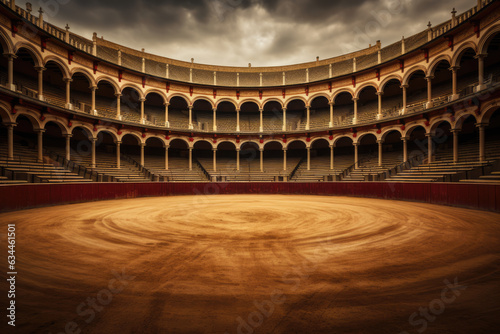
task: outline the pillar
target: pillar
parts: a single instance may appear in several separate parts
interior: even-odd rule
[[[354,145],[354,159],[355,169],[358,169],[359,168],[358,153],[358,146],[359,144],[357,143],[352,144]]]
[[[237,154],[236,161],[237,168],[236,169],[238,172],[240,169],[240,148],[237,148],[236,151]]]
[[[215,173],[217,170],[217,149],[213,149],[213,169]]]
[[[170,123],[169,125],[169,104],[167,101],[165,104],[164,102],[165,110],[165,127],[169,127]]]
[[[310,128],[310,106],[306,106],[306,125],[305,130],[309,130]]]
[[[73,108],[72,104],[71,103],[71,82],[74,81],[70,78],[64,78],[64,82],[66,83],[66,97],[65,108],[72,110]]]
[[[259,132],[263,132],[263,109],[261,108],[259,109],[260,113],[260,121]]]
[[[449,69],[452,71],[452,95],[451,100],[453,101],[458,99],[459,97],[459,96],[457,92],[457,79],[458,71],[460,67],[458,66],[454,66]]]
[[[260,171],[263,172],[264,170],[263,158],[264,158],[263,156],[264,150],[262,147],[260,150]]]
[[[37,140],[38,147],[37,158],[37,162],[41,163],[42,161],[43,163],[43,133],[46,131],[43,129],[39,129],[37,130],[38,138],[38,142]]]
[[[427,133],[426,135],[428,139],[428,163],[431,163],[432,161],[433,150],[433,146],[432,133]]]
[[[287,151],[285,147],[283,150],[284,157],[283,162],[283,170],[286,171],[287,169]]]
[[[66,146],[65,151],[66,155],[65,157],[67,161],[70,161],[71,159],[71,142],[72,134],[67,134],[65,135],[66,141]]]
[[[451,131],[453,134],[453,162],[456,163],[459,161],[458,152],[458,136],[459,130],[457,129],[452,129]]]
[[[92,169],[96,168],[96,144],[97,138],[91,138],[91,167]]]
[[[193,149],[191,146],[189,149],[189,171],[192,171],[193,167],[192,160],[192,155]]]
[[[239,132],[240,132],[240,109],[238,109],[240,108],[236,109],[237,117],[237,122],[236,131]]]
[[[90,87],[91,91],[91,103],[92,101],[91,110],[91,114],[96,114],[96,92],[97,88],[96,86],[92,86]]]
[[[485,89],[486,87],[484,83],[484,58],[488,55],[486,54],[479,54],[474,57],[477,59],[478,59],[478,85],[476,89],[476,91],[479,91]]]
[[[307,170],[310,171],[310,149],[312,148],[308,147],[307,148]]]
[[[382,167],[383,157],[383,141],[381,140],[379,140],[377,141],[378,145],[378,167]]]
[[[330,170],[334,170],[334,147],[335,147],[334,145],[330,145]]]
[[[143,98],[140,98],[139,101],[140,101],[141,115],[140,120],[141,118],[141,124],[145,124],[145,112],[144,114],[145,100],[147,99]]]
[[[287,108],[283,108],[283,126],[282,130],[284,131],[288,130],[287,129],[286,123],[287,124],[286,118],[286,114]]]
[[[169,149],[169,145],[166,145],[165,148],[165,170],[169,170],[169,154],[168,156]]]
[[[16,125],[14,122],[13,124],[9,124],[7,125],[8,135],[8,160],[14,160],[14,128]]]
[[[216,116],[217,108],[213,108],[213,131],[216,132],[217,130],[217,123]]]
[[[406,114],[407,102],[407,87],[408,89],[409,85],[402,85],[401,88],[402,88],[403,102],[402,115]]]
[[[485,160],[485,124],[477,124],[476,126],[478,127],[479,131],[479,146],[480,144],[479,151],[479,162],[484,162]]]
[[[38,99],[42,101],[44,100],[43,93],[43,72],[45,69],[43,66],[41,67],[35,67],[35,68],[38,73]]]
[[[358,110],[357,101],[360,99],[356,98],[351,99],[353,100],[354,104],[354,117],[352,122],[353,124],[357,124],[357,116]]]
[[[378,97],[378,108],[377,119],[381,119],[382,117],[382,98],[383,92],[377,92],[376,94]]]
[[[141,152],[140,153],[140,166],[143,167],[144,167],[145,163],[144,162],[144,153],[146,144],[144,143],[140,143]]]
[[[433,107],[432,96],[432,79],[435,77],[433,76],[428,76],[425,78],[427,82],[427,90],[428,100],[426,106],[427,110],[428,109]]]
[[[407,162],[408,161],[407,144],[408,137],[403,137],[401,138],[403,142],[403,162]]]
[[[189,121],[188,128],[190,129],[194,129],[194,127],[192,121],[192,114],[193,106],[189,106]]]
[[[16,91],[16,88],[14,84],[14,59],[18,57],[14,54],[7,54],[6,56],[8,60],[8,79],[7,88],[13,91]]]
[[[330,107],[330,116],[329,127],[332,128],[333,126],[333,114],[334,106],[334,102],[331,102],[329,103]]]
[[[117,169],[121,169],[121,141],[116,141],[116,160]]]
[[[121,94],[117,93],[115,95],[117,99],[117,118],[118,120],[122,120],[121,109]],[[142,120],[142,115],[141,118]]]

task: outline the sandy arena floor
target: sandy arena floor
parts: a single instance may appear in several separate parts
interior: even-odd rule
[[[500,326],[500,214],[406,202],[341,197],[233,195],[229,196],[148,198],[79,204],[17,212],[0,215],[2,251],[1,288],[1,308],[6,307],[6,224],[17,223],[17,275],[16,289],[17,317],[16,333],[116,333],[405,333],[498,333]],[[4,329],[6,311],[2,311],[2,325]]]

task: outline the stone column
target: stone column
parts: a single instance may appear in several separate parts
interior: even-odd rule
[[[452,71],[452,93],[451,100],[453,101],[458,99],[459,97],[459,95],[457,91],[457,80],[458,70],[461,68],[458,66],[454,66],[449,69]]]
[[[310,152],[311,148],[309,147],[307,147],[307,170],[310,171]]]
[[[13,91],[16,91],[16,88],[14,84],[14,59],[16,59],[18,57],[14,54],[6,54],[5,56],[7,57],[8,61],[8,77],[7,88]]]
[[[96,86],[92,86],[90,87],[91,91],[91,104],[92,102],[91,109],[91,114],[95,114],[96,112],[96,92],[97,88]]]
[[[38,67],[39,66],[35,67],[35,68],[38,73],[38,99],[42,101],[44,101],[43,90],[43,71],[47,69],[42,66]]]
[[[119,93],[115,94],[115,95],[117,99],[117,118],[118,120],[122,120],[121,109],[121,95],[122,94]]]
[[[145,103],[146,99],[145,98],[141,98],[138,100],[142,103],[140,105],[141,111],[141,115],[140,120],[141,118],[141,124],[145,124],[145,112],[144,114]]]
[[[352,123],[355,124],[357,124],[357,118],[358,110],[357,101],[360,99],[358,98],[354,98],[352,99],[354,103],[354,115]]]
[[[478,84],[476,88],[476,91],[479,91],[485,89],[486,87],[484,83],[484,58],[488,55],[486,54],[479,54],[474,57],[477,59],[478,59]]]
[[[284,158],[283,161],[283,170],[286,171],[287,169],[287,150],[285,149],[283,149]]]
[[[37,158],[37,162],[42,163],[43,161],[43,133],[46,131],[43,129],[38,129],[37,132],[38,136],[37,145],[38,143]]]
[[[335,147],[334,145],[330,145],[330,170],[334,170],[335,169],[334,160],[334,147]]]
[[[170,127],[169,118],[169,104],[171,103],[167,102],[165,104],[164,102],[165,110],[165,127]]]
[[[192,159],[193,148],[191,146],[189,149],[189,171],[192,171],[193,168]]]
[[[237,156],[236,159],[237,168],[236,168],[238,172],[240,169],[240,148],[237,148],[236,151],[237,154],[235,155]]]
[[[383,159],[383,141],[381,140],[379,140],[377,141],[378,145],[378,167],[382,167]]]
[[[354,155],[355,169],[358,169],[359,167],[358,150],[358,148],[359,144],[357,143],[352,144],[354,145]]]
[[[485,160],[485,124],[476,124],[479,130],[479,162],[484,162]]]
[[[213,131],[216,132],[217,130],[217,121],[216,116],[217,108],[213,108]]]
[[[286,123],[287,125],[286,118],[286,114],[287,108],[283,108],[283,124],[282,131],[286,131],[287,128]]]
[[[379,121],[382,117],[382,98],[383,92],[377,92],[376,94],[378,97],[378,109],[377,118]]]
[[[403,162],[407,162],[408,160],[407,147],[407,143],[408,137],[402,137],[401,139],[403,142]]]
[[[145,154],[145,148],[146,144],[144,143],[140,143],[141,152],[140,153],[140,166],[143,167],[144,167],[145,163],[144,154],[145,156],[144,152]]]
[[[434,160],[432,160],[433,150],[433,146],[432,133],[427,133],[426,135],[428,139],[428,163],[430,163]]]
[[[74,81],[70,78],[64,78],[64,82],[66,83],[66,99],[65,108],[68,109],[72,110],[73,108],[72,104],[71,103],[71,82]]]
[[[96,146],[97,138],[91,138],[91,168],[94,169],[96,168]]]
[[[310,106],[306,106],[306,125],[305,130],[310,130]]]
[[[452,129],[451,131],[453,134],[453,161],[454,163],[458,163],[459,159],[458,152],[458,139],[459,129]]]
[[[169,149],[169,145],[166,145],[165,148],[165,170],[169,170],[169,154],[168,156]]]
[[[14,123],[12,123],[7,125],[8,135],[8,160],[14,160],[14,127],[17,125]]]
[[[260,115],[260,121],[259,132],[263,132],[263,109],[261,108],[259,109]]]
[[[237,117],[237,122],[236,131],[239,132],[240,132],[240,109],[236,109]]]
[[[69,161],[71,160],[71,142],[72,134],[66,134],[64,135],[66,139],[65,156],[66,160]]]
[[[403,96],[403,106],[402,113],[403,115],[406,114],[407,102],[407,87],[408,89],[409,85],[402,85],[401,88],[402,88]]]
[[[330,108],[330,116],[329,127],[332,128],[333,126],[333,116],[334,106],[334,102],[329,102]]]
[[[213,169],[215,173],[217,170],[217,150],[215,147],[213,150]]]
[[[121,169],[121,141],[116,141],[116,161],[117,169]]]
[[[264,157],[263,156],[264,150],[262,147],[260,150],[260,171],[263,172],[264,170],[264,165],[263,161]]]
[[[427,82],[427,90],[428,100],[426,106],[427,109],[429,109],[433,107],[432,96],[432,79],[435,77],[433,76],[428,76],[425,78]]]
[[[189,121],[188,128],[190,129],[194,129],[194,128],[192,120],[192,114],[193,106],[189,106]]]

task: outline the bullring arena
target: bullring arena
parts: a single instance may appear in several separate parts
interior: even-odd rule
[[[378,44],[348,55],[296,65],[240,68],[188,63],[137,51],[96,37],[90,40],[47,22],[8,0],[0,3],[0,44],[5,57],[0,62],[0,209],[2,333],[464,333],[497,333],[500,326],[500,2],[480,1],[465,13],[452,12],[451,19],[387,47]]]

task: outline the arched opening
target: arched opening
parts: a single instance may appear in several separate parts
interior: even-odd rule
[[[35,162],[37,161],[37,143],[38,141],[32,121],[27,117],[21,115],[16,118],[17,125],[14,128],[14,160],[22,161]]]
[[[383,141],[382,146],[382,165],[385,169],[394,167],[402,163],[404,156],[403,152],[404,148],[403,147],[404,143],[403,143],[401,134],[398,130],[393,130],[386,134]]]
[[[427,100],[427,82],[425,78],[426,76],[424,70],[417,70],[411,74],[408,80],[407,97],[407,105],[406,112],[407,114],[421,111],[424,107],[425,103]]]
[[[240,112],[240,132],[250,132],[254,133],[259,132],[260,122],[260,115],[259,106],[254,102],[246,102],[241,105]]]
[[[323,96],[319,96],[312,100],[311,104],[310,113],[310,128],[313,129],[324,128],[328,128],[330,120],[330,109],[329,100]]]
[[[165,102],[163,97],[159,93],[152,92],[147,95],[144,104],[144,108],[145,120],[146,124],[157,126],[165,126],[165,108],[164,104]]]
[[[120,100],[120,109],[123,120],[132,122],[141,123],[141,96],[139,91],[131,87],[127,87],[122,90]]]
[[[97,89],[95,93],[96,99],[96,108],[98,115],[103,117],[115,119],[117,115],[117,107],[116,92],[114,86],[109,82],[105,80],[101,80],[97,85]],[[122,96],[121,101],[124,100]]]
[[[342,92],[335,97],[334,102],[334,113],[333,126],[342,126],[352,124],[352,120],[354,116],[354,105],[351,93],[347,92]]]
[[[276,141],[272,141],[264,144],[264,168],[265,172],[272,173],[278,173],[283,170],[284,166],[283,160],[284,158],[283,153],[283,149],[282,144]],[[294,163],[287,159],[287,168],[289,164],[291,165]]]
[[[204,140],[200,140],[195,143],[193,147],[193,160],[195,161],[197,160],[207,171],[212,172],[214,171],[213,164],[213,145],[209,142]]]
[[[60,65],[53,61],[48,61],[45,66],[46,69],[43,74],[43,79],[44,86],[43,88],[45,100],[50,103],[64,108],[66,106],[66,102],[65,98],[66,94],[66,84],[64,81],[64,75]]]
[[[359,167],[368,167],[373,166],[377,164],[376,162],[378,158],[378,147],[377,138],[374,134],[370,133],[369,134],[363,135],[358,142],[359,143],[358,152],[358,157]]]
[[[457,94],[461,97],[470,94],[474,92],[474,86],[478,79],[477,70],[478,72],[478,61],[475,57],[476,53],[472,48],[468,48],[463,50],[458,60],[457,64],[458,68],[456,69],[457,73]]]
[[[436,106],[448,102],[448,98],[452,92],[452,71],[450,71],[451,64],[446,60],[442,60],[435,66],[434,73],[434,77],[432,80],[432,97],[434,106]]]
[[[75,127],[72,131],[72,135],[70,144],[71,148],[71,161],[76,163],[85,167],[90,167],[91,163],[92,145],[90,138],[91,136],[87,129],[79,127]]]
[[[287,105],[287,130],[305,130],[307,121],[306,108],[305,102],[298,99],[290,101]]]
[[[6,86],[8,82],[8,61],[7,56],[3,55],[9,50],[5,50],[3,46],[3,41],[1,41],[0,46],[0,83],[2,86]]]
[[[349,167],[354,165],[355,161],[355,155],[353,143],[353,139],[349,137],[342,137],[336,141],[334,152],[335,156],[334,159],[335,173],[339,174]]]
[[[401,86],[401,82],[397,79],[392,79],[387,82],[383,88],[382,105],[382,117],[397,117],[400,113],[403,108],[403,90]]]
[[[263,125],[264,131],[269,132],[275,132],[282,131],[283,127],[283,111],[280,103],[275,101],[271,101],[264,104],[263,117]]]
[[[294,140],[289,143],[287,147],[287,156],[289,160],[294,158],[299,161],[303,159],[307,159],[307,150],[306,145],[303,141],[299,140]]]
[[[209,131],[213,131],[214,127],[213,113],[213,109],[212,105],[208,100],[201,99],[194,102],[193,107],[192,116],[192,120],[195,130],[203,131],[207,132]]]
[[[260,171],[260,150],[258,144],[253,142],[246,142],[241,145],[240,150],[240,172],[249,172],[253,171],[255,172]]]
[[[236,108],[234,104],[230,102],[224,101],[219,104],[217,108],[217,127],[219,132],[234,132],[237,127],[237,119]]]
[[[426,129],[422,126],[417,126],[409,131],[407,135],[408,139],[407,144],[408,154],[409,160],[417,157],[424,157],[427,153],[428,145],[428,141],[426,135]]]
[[[169,122],[171,128],[178,129],[188,129],[189,123],[189,117],[188,102],[184,98],[179,96],[175,96],[170,99],[169,112],[168,118]]]
[[[371,86],[366,86],[368,87],[363,88],[359,94],[358,107],[357,122],[360,123],[369,122],[376,119],[378,112],[378,100],[377,91],[375,87]]]
[[[500,81],[499,76],[500,78],[500,32],[491,37],[486,50],[487,56],[484,60],[484,78],[486,83],[491,82],[492,80],[497,82]]]
[[[500,143],[500,107],[495,111],[494,111],[485,130],[485,156],[487,160],[500,159],[500,149],[499,151]]]
[[[217,147],[217,171],[227,172],[226,173],[235,171],[237,168],[237,156],[236,145],[231,142],[221,142]]]
[[[44,147],[50,151],[60,155],[60,156],[64,157],[65,151],[65,139],[62,132],[61,127],[57,124],[53,122],[49,122],[45,125],[44,140]]]
[[[87,113],[91,113],[92,101],[92,93],[90,89],[91,83],[87,75],[78,72],[73,74],[72,78],[71,87],[71,102],[73,109],[79,111]]]
[[[315,169],[319,171],[326,171],[330,169],[330,159],[331,155],[330,148],[330,144],[328,140],[324,139],[318,139],[312,143],[311,150],[311,169]]]
[[[16,86],[16,90],[30,97],[34,98],[38,98],[38,73],[35,67],[35,58],[30,51],[24,48],[20,48],[17,53],[17,58],[14,59],[14,85]]]
[[[168,153],[169,159],[168,157],[169,163],[169,169],[174,170],[179,170],[184,172],[189,169],[189,147],[187,142],[181,139],[173,139],[170,143]]]
[[[159,138],[151,137],[146,140],[146,145],[144,149],[144,153],[145,157],[144,162],[145,162],[144,166],[149,169],[160,170],[165,170],[165,151],[164,144]]]

